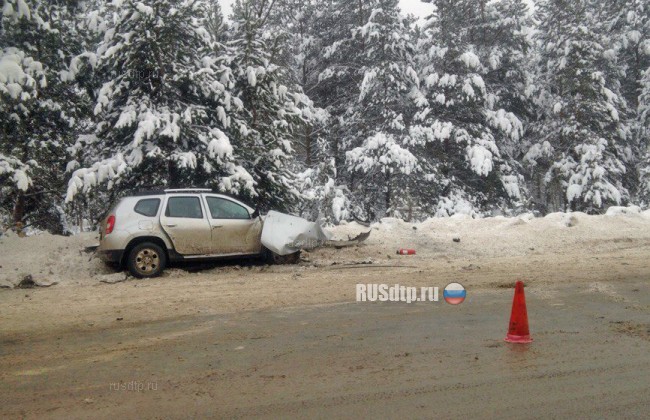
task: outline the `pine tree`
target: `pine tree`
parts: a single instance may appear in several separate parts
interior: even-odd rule
[[[121,0],[102,7],[92,15],[109,17],[103,38],[96,49],[80,56],[94,75],[90,82],[96,82],[95,129],[91,135],[80,137],[79,147],[89,152],[84,163],[89,165],[74,172],[68,186],[67,200],[71,201],[78,192],[87,193],[104,182],[115,193],[130,189],[157,186],[177,187],[196,186],[212,186],[236,194],[254,194],[255,183],[251,175],[236,161],[233,144],[250,130],[242,117],[243,103],[233,92],[235,81],[227,54],[217,55],[216,51],[225,50],[205,28],[206,4],[200,1],[186,2],[167,0],[153,0],[146,2]],[[76,63],[72,70],[77,75],[82,73],[83,65]]]
[[[525,83],[521,66],[526,50],[526,43],[521,32],[523,24],[520,14],[526,12],[520,2],[513,1],[491,4],[487,2],[435,0],[436,8],[420,46],[421,53],[421,93],[416,99],[419,109],[410,133],[415,142],[423,150],[421,160],[429,185],[422,189],[422,196],[429,204],[428,212],[443,216],[459,213],[480,214],[495,208],[509,208],[523,200],[521,178],[515,161],[517,144],[523,133],[523,123],[513,111],[519,112]]]
[[[418,160],[410,150],[410,139],[408,130],[415,107],[411,96],[417,88],[419,81],[414,66],[414,49],[409,26],[410,22],[400,14],[397,0],[378,0],[371,3],[372,11],[365,23],[351,31],[351,40],[364,46],[360,59],[364,64],[361,69],[364,76],[358,88],[359,93],[348,114],[344,127],[353,135],[346,143],[346,159],[350,176],[350,188],[355,191],[358,204],[370,218],[379,218],[385,215],[400,215],[400,210],[409,204],[411,179],[419,169]]]
[[[205,26],[215,41],[220,42],[225,41],[225,37],[229,28],[225,18],[220,3],[216,0],[212,0],[206,7],[207,13],[206,15]]]
[[[318,21],[318,26],[322,28],[320,40],[320,61],[318,81],[308,93],[318,107],[325,109],[330,117],[328,121],[329,147],[335,162],[336,172],[339,178],[337,184],[347,177],[345,170],[346,150],[357,138],[354,124],[349,119],[360,93],[360,87],[364,77],[364,70],[366,63],[364,38],[352,35],[352,31],[365,26],[372,11],[374,1],[359,1],[333,0],[326,3]]]
[[[639,97],[638,114],[638,130],[640,142],[640,148],[642,155],[638,166],[639,182],[639,191],[638,195],[640,200],[640,204],[646,206],[650,205],[650,66],[642,73],[641,84],[641,93]]]
[[[324,2],[315,0],[275,0],[272,5],[266,25],[270,40],[266,43],[272,45],[270,61],[283,68],[287,84],[300,87],[307,96],[318,84],[318,74],[322,71],[321,42],[322,33],[327,29],[320,25],[322,14],[326,7]],[[303,160],[307,168],[318,164],[320,150],[319,143],[320,136],[326,129],[326,125],[322,124],[322,120],[326,119],[326,115],[321,109],[315,108],[319,118],[304,126],[302,132],[296,134],[296,152],[298,157]]]
[[[568,209],[597,212],[609,204],[623,204],[630,198],[624,175],[629,172],[632,150],[629,146],[630,132],[622,120],[625,112],[625,103],[620,94],[612,57],[607,51],[608,39],[604,30],[597,2],[586,0],[571,1],[549,0],[538,4],[540,55],[537,100],[540,116],[534,127],[535,141],[524,158],[545,186],[544,200],[549,206],[548,210]]]
[[[616,59],[615,63],[622,71],[621,78],[621,95],[625,100],[631,113],[635,114],[639,104],[639,98],[642,88],[643,73],[650,65],[650,3],[643,0],[605,0],[599,4],[601,11],[601,16],[607,36],[605,48],[607,56]]]
[[[28,224],[62,233],[64,218],[60,193],[63,187],[68,153],[67,147],[72,143],[85,112],[86,100],[74,85],[60,80],[60,72],[66,69],[68,60],[80,50],[75,14],[78,10],[77,2],[60,2],[32,1],[28,4],[22,0],[6,0],[2,10],[2,26],[0,30],[0,108],[0,179],[2,191],[2,207],[13,209],[13,223]]]
[[[299,189],[304,193],[299,208],[299,213],[310,219],[321,219],[328,223],[335,223],[350,216],[350,193],[336,169],[335,151],[336,139],[333,133],[332,123],[336,124],[336,120],[330,118],[329,113],[318,105],[327,106],[319,94],[328,93],[321,89],[320,73],[325,69],[327,64],[323,57],[324,41],[330,30],[331,16],[327,14],[333,10],[326,2],[314,0],[301,1],[295,0],[275,0],[269,14],[267,25],[273,47],[272,62],[284,68],[287,85],[297,86],[315,102],[308,122],[294,132],[295,155],[304,168],[298,173]]]
[[[626,122],[632,134],[632,141],[628,142],[634,158],[640,157],[632,162],[637,164],[637,172],[630,171],[626,176],[629,184],[637,187],[633,189],[635,199],[641,199],[643,203],[647,203],[650,198],[650,190],[648,186],[650,167],[649,137],[650,133],[648,121],[648,93],[650,89],[647,72],[650,67],[650,2],[639,0],[608,0],[602,3],[603,13],[603,19],[607,24],[606,29],[610,34],[607,55],[616,58],[616,63],[620,73],[619,79],[621,84],[620,91],[627,105]],[[638,182],[629,182],[629,178],[633,178],[636,174],[640,175]]]
[[[230,64],[236,81],[235,92],[242,101],[245,112],[243,118],[250,129],[241,135],[236,145],[238,162],[251,174],[255,184],[255,200],[261,209],[273,208],[288,211],[298,205],[302,197],[298,187],[298,172],[301,166],[296,162],[293,140],[309,126],[315,112],[312,102],[297,85],[293,84],[286,69],[274,63],[274,56],[279,53],[274,46],[274,35],[267,25],[273,2],[257,1],[242,1],[235,4],[233,28],[228,45],[231,55]]]

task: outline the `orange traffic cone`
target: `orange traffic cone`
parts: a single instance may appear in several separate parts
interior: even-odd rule
[[[508,332],[505,341],[513,343],[529,343],[533,341],[530,336],[524,290],[524,285],[522,281],[517,281],[515,287],[515,291]]]

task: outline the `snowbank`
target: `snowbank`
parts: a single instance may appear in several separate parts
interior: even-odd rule
[[[639,207],[614,207],[604,215],[588,215],[581,212],[553,213],[541,218],[529,213],[514,217],[499,216],[477,219],[467,215],[458,215],[446,218],[430,218],[420,223],[409,223],[398,219],[386,218],[368,227],[353,223],[331,229],[332,234],[338,238],[352,237],[363,231],[372,230],[370,237],[364,244],[368,249],[368,255],[377,254],[379,249],[384,256],[394,254],[398,248],[415,248],[419,258],[442,258],[451,257],[471,260],[476,257],[496,258],[544,253],[553,254],[579,251],[604,252],[625,246],[629,247],[631,242],[638,241],[643,244],[650,240],[650,211],[640,212]]]
[[[641,215],[641,208],[637,206],[622,207],[620,206],[613,206],[609,207],[606,213],[607,216],[630,215]]]
[[[37,284],[46,284],[72,285],[85,283],[95,280],[98,276],[114,272],[91,254],[84,252],[85,247],[98,244],[98,238],[96,233],[86,233],[69,237],[53,235],[46,233],[42,233],[22,238],[10,233],[0,236],[0,283],[7,285],[16,285],[26,276],[31,275]]]
[[[428,219],[420,223],[410,223],[394,218],[385,218],[369,227],[353,222],[326,229],[334,240],[348,240],[362,232],[371,231],[370,237],[359,246],[341,249],[321,248],[305,254],[310,262],[306,266],[327,266],[348,261],[371,261],[375,263],[410,264],[413,260],[428,261],[458,259],[470,263],[477,258],[502,258],[548,254],[574,255],[579,258],[598,253],[605,253],[619,249],[642,248],[650,244],[650,212],[641,210],[637,207],[613,207],[605,215],[593,216],[582,213],[555,213],[535,218],[531,213],[509,218],[501,216],[480,219],[464,216]],[[44,233],[28,237],[0,236],[0,288],[11,288],[29,274],[36,283],[49,284],[56,282],[58,287],[120,282],[124,280],[124,275],[116,275],[114,270],[84,251],[85,247],[98,243],[96,233],[86,233],[70,237],[55,236]],[[395,253],[398,248],[415,248],[418,254],[411,257],[397,257]],[[293,272],[299,268],[280,266],[267,269],[280,272]],[[188,275],[184,270],[171,269],[169,276]],[[218,269],[210,274],[219,277]]]

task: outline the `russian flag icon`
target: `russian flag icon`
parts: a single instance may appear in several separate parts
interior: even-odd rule
[[[464,288],[461,284],[457,283],[450,283],[444,288],[443,296],[446,302],[453,305],[457,305],[463,302],[466,296],[466,292]]]

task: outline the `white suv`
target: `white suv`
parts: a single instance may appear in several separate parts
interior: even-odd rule
[[[124,198],[111,210],[101,227],[98,254],[105,261],[126,266],[132,275],[140,278],[158,276],[170,261],[186,261],[229,257],[274,256],[261,243],[263,220],[255,209],[231,197],[201,189],[184,189],[147,192]],[[283,257],[283,263],[298,259],[298,252]]]

